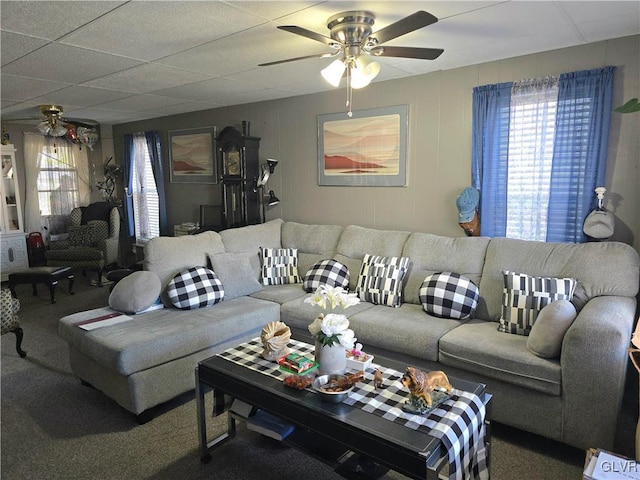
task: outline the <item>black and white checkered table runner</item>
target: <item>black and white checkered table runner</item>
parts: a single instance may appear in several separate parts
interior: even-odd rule
[[[427,415],[417,415],[402,411],[402,406],[408,398],[408,392],[400,381],[403,373],[374,364],[365,374],[366,382],[359,382],[343,402],[410,428],[428,433],[442,440],[448,452],[449,460],[449,480],[484,480],[489,478],[486,460],[485,433],[485,407],[478,395],[454,389],[452,397],[441,404]],[[218,356],[251,369],[282,380],[290,374],[281,370],[277,364],[262,358],[263,346],[259,337],[217,354]],[[310,358],[314,358],[314,346],[291,339],[290,344],[292,351]],[[214,415],[218,415],[230,407],[231,397],[214,395]],[[383,389],[374,389],[372,380],[375,369],[379,369],[383,378]],[[308,390],[315,393],[310,387]]]

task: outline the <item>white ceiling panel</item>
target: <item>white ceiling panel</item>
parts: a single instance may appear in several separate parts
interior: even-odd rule
[[[40,39],[36,38],[4,31],[2,30],[0,40],[0,60],[2,65],[4,65],[14,61],[23,56],[47,44],[47,40]]]
[[[149,61],[173,54],[260,24],[266,21],[221,2],[195,2],[139,1],[129,3],[68,35],[62,39],[61,43]],[[130,23],[133,18],[137,20],[135,27]],[[104,42],[105,38],[112,38],[110,42]]]
[[[2,72],[7,74],[51,80],[78,84],[140,64],[138,61],[60,44],[52,43],[9,64],[2,67]]]
[[[18,33],[51,40],[57,39],[64,35],[101,16],[111,10],[127,2],[107,1],[26,1],[22,0],[14,1],[3,0],[0,5],[2,18],[2,30]]]
[[[7,75],[3,73],[1,77],[1,82],[2,98],[5,99],[27,101],[46,93],[62,89],[70,84],[45,80]]]
[[[205,80],[209,77],[191,72],[152,63],[142,65],[98,78],[84,83],[84,85],[114,90],[119,90],[136,93],[146,93]]]
[[[364,10],[374,13],[373,37],[377,31],[422,9],[438,17],[439,22],[390,40],[388,46],[444,48],[444,54],[434,61],[386,57],[378,58],[382,69],[375,82],[466,66],[640,33],[640,1],[560,0],[532,1],[510,0],[468,1],[336,1],[332,0],[260,1],[190,1],[5,1],[0,2],[0,43],[2,120],[22,118],[25,112],[38,111],[39,102],[62,104],[66,115],[92,119],[108,125],[210,108],[332,90],[319,74],[333,59],[318,57],[259,68],[257,64],[311,55],[323,55],[334,51],[325,43],[276,28],[280,25],[294,25],[328,37],[327,21],[332,15],[351,10]]]

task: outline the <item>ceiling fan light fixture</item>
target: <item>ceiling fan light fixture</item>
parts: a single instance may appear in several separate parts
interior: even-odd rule
[[[40,122],[36,127],[39,132],[44,135],[49,135],[49,132],[51,128],[50,123],[48,120],[47,120]]]
[[[58,123],[54,123],[56,124],[51,125],[48,135],[49,135],[53,137],[61,137],[67,134],[67,128],[66,128],[62,125]]]
[[[358,89],[368,86],[371,82],[378,74],[380,70],[380,64],[374,61],[370,62],[366,62],[363,57],[359,57],[355,62],[355,68],[352,68],[351,73],[351,88]]]
[[[325,80],[333,86],[338,87],[345,70],[346,66],[342,59],[336,59],[327,67],[322,70],[321,74]]]

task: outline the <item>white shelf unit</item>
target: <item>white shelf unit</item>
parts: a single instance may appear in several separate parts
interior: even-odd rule
[[[6,281],[10,272],[29,267],[20,193],[19,184],[16,172],[15,157],[15,148],[11,145],[1,145],[1,152],[2,180],[0,184],[0,242],[1,246],[0,263],[1,280]]]

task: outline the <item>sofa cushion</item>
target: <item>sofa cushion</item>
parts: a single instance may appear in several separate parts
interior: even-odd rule
[[[196,352],[208,351],[237,339],[236,344],[247,336],[258,337],[265,324],[279,320],[279,305],[245,296],[229,301],[224,301],[211,308],[192,310],[181,310],[166,308],[137,316],[133,321],[127,321],[88,332],[75,326],[79,322],[114,312],[108,307],[65,316],[59,321],[59,333],[73,348],[111,370],[126,376],[188,357]]]
[[[465,319],[470,318],[475,311],[477,305],[479,294],[477,286],[468,278],[453,272],[441,272],[429,276],[425,279],[421,287],[419,296],[421,304],[426,312],[438,317],[457,319]]]
[[[121,279],[115,286],[109,296],[109,306],[115,310],[126,313],[136,313],[145,310],[158,300],[161,292],[161,283],[159,278],[153,272],[145,271],[136,271]]]
[[[345,227],[337,246],[336,253],[332,258],[346,265],[352,274],[350,280],[349,290],[355,290],[356,284],[358,278],[354,273],[360,271],[364,254],[369,253],[373,255],[385,256],[389,257],[402,256],[403,248],[406,241],[409,236],[409,232],[386,230],[380,230],[352,225]]]
[[[318,262],[311,267],[304,276],[303,287],[306,292],[313,292],[322,285],[334,287],[338,286],[348,290],[350,276],[348,268],[343,264],[332,259],[326,259]]]
[[[638,292],[640,260],[637,252],[632,246],[617,242],[591,242],[580,244],[529,241],[506,238],[492,238],[487,249],[480,285],[480,299],[475,317],[499,321],[502,309],[503,281],[503,271],[526,272],[531,275],[562,278],[568,277],[577,279],[581,286],[578,298],[571,300],[579,311],[593,297],[610,295],[621,296],[636,296]]]
[[[424,233],[412,233],[407,240],[401,256],[409,257],[411,261],[405,280],[403,301],[420,305],[419,294],[420,287],[427,276],[441,271],[452,271],[465,276],[479,286],[486,252],[490,239],[485,237],[448,237]],[[481,295],[479,302],[483,301]]]
[[[306,299],[311,297],[314,293],[306,293],[298,286],[302,296],[291,298],[281,303],[281,320],[292,328],[297,328],[303,330],[305,334],[309,334],[307,327],[317,318],[320,311],[317,307],[311,305],[305,302]],[[357,314],[371,309],[375,307],[372,303],[361,302],[351,306],[344,312],[350,319]],[[269,287],[255,295],[262,295],[268,291],[275,288],[283,288],[281,287]],[[389,314],[391,309],[384,307],[379,307]],[[354,330],[357,337],[358,332]]]
[[[539,311],[551,302],[562,299],[571,300],[576,284],[575,278],[567,278],[535,277],[525,274],[505,271],[503,275],[504,283],[503,307],[498,329],[501,332],[528,336],[536,319]]]
[[[298,264],[299,272],[306,272],[316,263],[321,260],[329,258],[333,258],[344,227],[335,225],[318,225],[302,224],[294,222],[285,222],[282,226],[281,234],[282,248],[296,248],[298,251]]]
[[[404,304],[398,308],[391,309],[385,306],[373,306],[367,303],[362,303],[348,309],[350,326],[354,331],[359,343],[362,343],[364,351],[370,346],[430,361],[438,361],[438,347],[441,337],[461,325],[464,321],[435,317],[427,315],[420,305]],[[357,309],[362,305],[371,307],[363,310]]]
[[[529,351],[526,345],[527,337],[519,335],[506,335],[497,331],[495,322],[472,319],[451,330],[439,339],[439,360],[444,365],[475,373],[484,378],[499,380],[552,395],[560,395],[562,390],[562,375],[559,359],[545,359],[538,357]]]
[[[528,337],[527,342],[527,348],[539,357],[546,358],[554,358],[560,355],[562,343],[565,334],[577,316],[577,312],[575,307],[569,300],[559,300],[551,303],[546,306],[540,311]]]
[[[409,264],[409,258],[405,257],[387,257],[365,254],[358,278],[355,290],[360,300],[372,303],[378,305],[384,305],[394,307],[400,306],[402,302],[401,293],[402,293],[403,279]]]
[[[172,304],[176,307],[182,309],[196,309],[211,306],[221,301],[224,296],[224,289],[221,282],[213,271],[203,267],[193,267],[177,275],[169,283],[167,287],[167,294]]]
[[[159,277],[164,288],[175,275],[189,268],[196,266],[207,267],[208,257],[218,253],[223,253],[225,249],[220,236],[217,232],[206,231],[198,234],[175,237],[160,236],[152,238],[145,244],[143,269],[154,272]],[[170,302],[166,299],[165,305],[170,306]]]
[[[265,286],[259,291],[251,294],[252,297],[277,303],[282,304],[291,300],[307,295],[303,289],[301,284],[286,284],[282,285],[273,285]]]
[[[261,280],[264,285],[276,285],[296,283],[300,283],[301,281],[298,271],[297,249],[271,248],[260,247],[260,252],[262,264],[261,271]]]
[[[245,254],[223,253],[210,256],[211,267],[220,280],[224,289],[224,300],[230,300],[237,297],[252,294],[262,289],[263,287],[258,280],[257,276],[250,263],[249,257]]]

